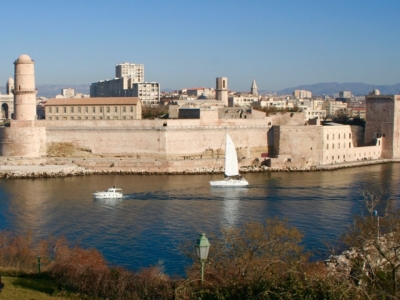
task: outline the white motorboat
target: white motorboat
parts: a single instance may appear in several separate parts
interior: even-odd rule
[[[107,189],[107,191],[102,191],[93,193],[93,196],[96,198],[123,198],[122,189],[114,187]]]
[[[236,150],[232,140],[230,136],[226,133],[225,154],[225,179],[217,181],[210,181],[210,185],[213,187],[244,187],[250,185],[239,173],[239,168]]]

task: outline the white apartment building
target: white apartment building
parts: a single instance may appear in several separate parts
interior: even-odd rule
[[[322,120],[326,118],[326,110],[320,109],[314,109],[307,106],[299,106],[299,109],[304,112],[305,118],[306,122],[307,121],[311,119],[315,119]]]
[[[75,95],[75,90],[72,88],[63,88],[65,89],[61,89],[61,95],[65,98],[73,98]]]
[[[131,97],[138,97],[144,106],[158,105],[160,101],[160,84],[155,82],[142,82],[138,83],[134,83],[129,91]]]
[[[228,99],[228,106],[231,107],[251,107],[254,103],[258,102],[258,96],[256,96],[249,94],[248,95],[244,94],[240,94],[240,95],[229,96]]]
[[[304,90],[296,90],[293,92],[293,96],[294,96],[300,99],[305,98],[311,98],[312,96],[312,92]]]
[[[351,98],[352,96],[352,95],[351,91],[340,91],[339,94],[339,98]]]
[[[324,110],[326,110],[326,114],[329,118],[330,117],[335,115],[337,111],[347,108],[347,104],[340,101],[335,101],[327,100],[329,101],[324,101],[323,106],[322,104]]]
[[[300,100],[295,100],[296,105],[300,107],[303,106],[305,106],[311,109],[319,110],[323,109],[322,106],[323,102],[324,102],[323,100],[311,99],[298,99]]]
[[[144,82],[144,66],[143,64],[123,63],[121,64],[117,64],[116,67],[115,77],[117,78],[128,77],[132,78],[133,82]]]
[[[279,109],[292,108],[294,108],[294,106],[293,102],[289,102],[286,100],[275,100],[274,98],[270,98],[268,99],[260,100],[259,103],[261,107],[275,107]]]

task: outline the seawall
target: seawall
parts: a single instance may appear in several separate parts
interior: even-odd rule
[[[202,159],[183,160],[174,162],[166,161],[142,161],[123,159],[118,160],[114,159],[97,159],[47,158],[0,158],[0,178],[45,178],[75,176],[118,174],[163,175],[179,175],[223,174],[223,167],[221,163],[211,164],[212,160]],[[287,167],[281,168],[265,166],[248,161],[241,161],[240,173],[247,173],[274,172],[301,172],[324,171],[331,171],[341,169],[388,163],[399,163],[400,159],[379,159],[375,160],[366,160],[349,163],[345,163],[307,167]]]

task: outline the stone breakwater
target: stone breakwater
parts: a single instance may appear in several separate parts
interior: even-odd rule
[[[49,178],[73,176],[100,175],[130,174],[143,175],[192,175],[223,174],[223,168],[206,168],[200,167],[188,168],[184,170],[149,170],[146,168],[133,168],[129,169],[110,166],[99,169],[84,167],[71,163],[65,164],[46,165],[43,161],[36,165],[31,161],[31,165],[9,164],[4,164],[0,166],[0,178],[12,179],[17,178]],[[300,172],[323,171],[330,171],[344,168],[364,166],[386,163],[391,163],[400,162],[400,159],[381,159],[379,160],[371,160],[348,163],[344,163],[331,165],[324,165],[308,167],[304,167],[286,166],[282,168],[270,167],[259,165],[242,166],[239,171],[242,173],[281,172]],[[18,159],[12,162],[17,163]],[[26,163],[25,159],[23,162]]]

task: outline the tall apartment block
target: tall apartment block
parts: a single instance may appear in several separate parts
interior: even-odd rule
[[[144,64],[138,64],[124,63],[116,65],[116,78],[111,80],[103,80],[91,84],[90,89],[90,97],[138,97],[144,106],[158,105],[160,101],[160,84],[156,82],[144,82]]]
[[[116,70],[115,77],[117,78],[128,77],[132,78],[134,82],[144,82],[144,65],[142,64],[123,63],[121,64],[117,64],[116,66]]]

